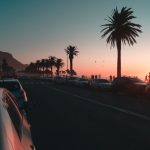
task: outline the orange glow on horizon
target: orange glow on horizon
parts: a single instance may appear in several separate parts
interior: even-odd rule
[[[109,78],[110,74],[111,75],[116,77],[117,69],[116,71],[116,66],[107,67],[109,66],[101,68],[99,67],[100,68],[94,67],[83,67],[81,68],[80,66],[80,69],[76,67],[76,69],[75,69],[77,73],[78,76],[80,76],[84,75],[90,77],[92,76],[90,75],[101,75],[101,77],[105,78]],[[122,76],[136,76],[143,80],[145,79],[146,74],[150,73],[149,72],[148,70],[146,71],[145,72],[145,68],[141,68],[143,69],[137,67],[133,67],[127,68],[129,67],[125,68],[125,67],[123,68],[122,66]]]

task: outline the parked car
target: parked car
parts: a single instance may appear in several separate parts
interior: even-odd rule
[[[52,77],[46,77],[45,80],[49,82],[53,82],[54,78]]]
[[[52,77],[41,77],[37,79],[43,82],[47,82],[47,83],[55,81],[54,80],[54,78]]]
[[[67,78],[66,79],[66,84],[71,85],[73,85],[78,79],[78,77],[69,77]]]
[[[96,88],[102,90],[110,90],[111,88],[111,84],[108,80],[104,79],[96,79],[92,80],[90,84],[91,84],[91,87]]]
[[[23,111],[20,110],[16,101],[13,97],[9,96],[12,94],[9,91],[3,88],[0,88],[0,150],[35,150],[35,147],[32,140],[30,129],[30,125],[26,119],[26,117],[23,112]]]
[[[27,97],[26,93],[18,79],[2,79],[4,80],[0,80],[0,87],[5,88],[12,92],[13,94],[16,98],[17,102],[20,107],[23,107],[21,106],[25,104],[23,103],[27,103],[28,100]]]
[[[121,92],[131,94],[141,94],[145,93],[146,83],[143,81],[137,78],[125,77],[121,77],[119,78],[115,78],[113,82],[112,83],[112,92],[114,93]]]
[[[58,77],[55,77],[53,81],[55,82],[53,83],[61,84],[65,84],[66,80],[64,77],[56,76]]]
[[[79,86],[83,86],[88,87],[89,85],[89,80],[84,78],[79,78],[74,81],[74,85]]]

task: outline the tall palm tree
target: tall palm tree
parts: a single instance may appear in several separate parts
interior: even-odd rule
[[[45,69],[46,67],[45,73],[47,74],[47,78],[50,72],[49,68],[50,64],[49,63],[49,59],[45,59]]]
[[[43,78],[44,76],[46,65],[46,59],[42,59],[41,62],[41,66],[43,74]]]
[[[49,59],[49,65],[51,73],[51,76],[53,76],[53,66],[55,66],[56,58],[55,56],[50,56]]]
[[[59,76],[60,71],[60,67],[61,69],[64,65],[64,63],[62,59],[56,59],[55,65],[56,69],[56,75]]]
[[[37,60],[35,63],[36,67],[38,72],[40,72],[41,63],[40,60]]]
[[[77,47],[69,45],[65,50],[66,54],[69,55],[70,65],[70,73],[71,71],[70,75],[73,76],[73,60],[74,56],[77,56],[79,52],[78,50],[77,52]]]
[[[117,7],[113,10],[113,11],[111,16],[106,19],[109,22],[106,24],[102,25],[103,29],[100,31],[103,32],[103,33],[101,37],[104,38],[106,35],[107,37],[106,42],[112,46],[113,47],[117,46],[117,77],[121,77],[121,44],[127,45],[126,44],[126,43],[130,45],[129,46],[134,44],[137,41],[134,39],[140,35],[137,34],[143,32],[140,30],[141,26],[141,25],[131,22],[132,18],[133,19],[137,17],[133,16],[133,10],[132,12],[131,8],[123,7],[119,13]]]

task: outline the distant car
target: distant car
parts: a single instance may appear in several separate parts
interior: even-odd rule
[[[91,87],[103,90],[110,90],[111,88],[111,84],[108,80],[104,79],[94,79],[96,80],[92,80],[91,83]]]
[[[89,83],[89,80],[84,78],[77,78],[79,79],[75,80],[74,85],[79,86],[83,86],[88,87]]]
[[[63,77],[58,76],[54,78],[53,82],[59,84],[65,84],[66,80],[64,77]]]
[[[9,91],[3,88],[0,88],[0,150],[35,150],[35,147],[32,140],[30,129],[30,125],[26,119],[26,117],[22,111],[21,112],[16,101],[13,97],[9,96],[12,94]]]
[[[23,103],[27,103],[28,100],[26,94],[26,93],[21,84],[19,81],[20,80],[14,79],[2,79],[4,80],[0,80],[0,87],[5,88],[12,92],[13,94],[16,98],[17,102],[20,107],[23,107],[21,106],[25,104]]]
[[[36,78],[41,81],[49,83],[47,82],[53,82],[54,80],[54,78],[52,77],[39,77],[41,78]]]
[[[121,92],[130,94],[134,94],[138,95],[139,94],[143,94],[145,93],[146,83],[143,81],[137,78],[125,77],[121,77],[119,78],[115,78],[113,82],[112,83],[112,92],[115,93]]]
[[[49,82],[53,82],[54,78],[52,77],[46,77],[45,80]]]
[[[66,84],[70,85],[74,85],[74,84],[78,79],[78,77],[67,77],[66,80]]]

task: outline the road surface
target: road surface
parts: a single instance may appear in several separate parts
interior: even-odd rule
[[[143,107],[140,107],[141,98],[134,98],[123,95],[119,96],[115,96],[109,93],[102,93],[89,89],[62,85],[58,85],[51,83],[47,83],[41,82],[34,80],[36,81],[24,82],[24,86],[26,90],[29,99],[32,104],[32,108],[30,111],[30,118],[32,129],[33,139],[38,150],[113,150],[117,149],[124,150],[135,150],[139,149],[143,150],[150,149],[150,112],[146,104],[144,109],[145,111],[143,114]]]

